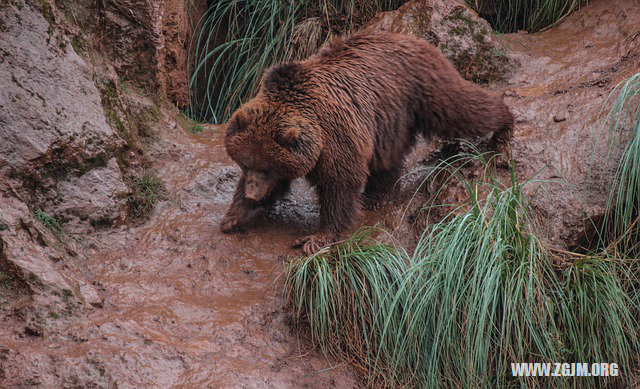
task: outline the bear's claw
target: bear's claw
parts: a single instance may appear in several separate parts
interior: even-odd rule
[[[294,248],[301,248],[303,253],[306,255],[310,255],[318,251],[322,248],[333,242],[336,239],[332,239],[328,234],[318,234],[314,235],[310,235],[301,239],[297,240],[293,245]]]
[[[220,223],[220,230],[225,233],[228,233],[235,229],[240,223],[238,222],[237,218],[232,215],[227,214],[222,220]]]

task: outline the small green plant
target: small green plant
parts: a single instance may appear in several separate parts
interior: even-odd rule
[[[62,294],[63,300],[67,301],[69,299],[73,296],[73,292],[69,289],[62,289]]]
[[[202,132],[204,129],[203,125],[198,123],[193,123],[189,129],[190,132],[194,134],[198,134]]]
[[[57,313],[56,312],[50,311],[48,314],[49,317],[55,320],[59,319],[60,317],[61,316]]]
[[[40,209],[37,209],[34,215],[34,219],[42,224],[52,232],[59,238],[61,238],[65,235],[65,231],[61,225],[56,219]]]
[[[76,54],[83,56],[85,52],[82,45],[80,40],[80,36],[74,36],[70,38],[70,43],[72,47]]]
[[[8,285],[9,283],[13,278],[11,275],[5,272],[0,271],[0,285]]]
[[[492,52],[494,56],[499,58],[503,58],[507,57],[506,51],[503,49],[494,48],[492,51]]]
[[[135,219],[143,219],[149,216],[153,210],[157,202],[161,197],[164,187],[162,181],[156,176],[152,174],[146,174],[135,180],[133,187],[132,192],[128,199],[129,201],[129,214]]]
[[[131,86],[129,82],[123,77],[125,76],[119,76],[120,86],[123,93],[129,93],[131,89]]]

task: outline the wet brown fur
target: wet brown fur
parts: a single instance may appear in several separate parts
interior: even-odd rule
[[[321,207],[321,232],[315,244],[305,246],[305,252],[336,238],[353,224],[363,198],[380,200],[391,189],[401,173],[404,159],[413,146],[418,135],[460,138],[507,131],[513,127],[513,117],[501,98],[462,78],[446,58],[433,46],[419,38],[383,32],[362,31],[349,37],[335,39],[308,60],[278,65],[266,71],[258,95],[235,112],[229,122],[225,142],[228,154],[244,171],[231,206],[221,225],[225,232],[247,220],[252,209],[269,204],[287,192],[291,180],[305,176],[316,189]],[[252,170],[266,173],[266,196],[259,201],[250,201],[244,197],[245,175]]]

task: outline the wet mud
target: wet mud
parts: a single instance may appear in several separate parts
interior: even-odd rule
[[[150,151],[150,158],[165,186],[165,193],[149,221],[139,226],[124,225],[95,234],[85,241],[86,255],[80,265],[89,276],[96,295],[84,304],[68,307],[69,314],[60,319],[25,324],[24,306],[35,303],[29,294],[13,303],[12,312],[3,322],[0,331],[0,381],[3,387],[40,386],[119,387],[275,387],[328,387],[349,388],[363,386],[358,369],[325,357],[311,348],[289,328],[282,293],[284,263],[300,254],[290,246],[297,239],[312,232],[317,225],[318,210],[312,190],[303,182],[296,182],[291,193],[243,231],[229,235],[222,234],[217,227],[231,199],[240,171],[224,153],[222,126],[207,125],[201,134],[190,134],[175,117],[164,118],[167,123]],[[553,156],[558,152],[570,159],[583,159],[587,144],[583,145],[578,130],[596,121],[598,105],[587,101],[596,98],[601,102],[615,83],[638,71],[639,11],[631,0],[609,8],[603,0],[567,18],[560,26],[538,34],[512,34],[504,36],[513,66],[505,84],[490,87],[504,93],[519,122],[512,145],[515,159],[527,162],[518,166],[519,175],[530,175],[553,158],[575,165],[578,161]],[[403,182],[401,200],[407,197],[429,170],[435,144],[422,142],[407,160],[408,173]],[[358,221],[370,225],[378,223],[393,230],[410,244],[412,228],[407,220],[402,220],[403,204],[393,204],[374,212],[365,212]],[[571,208],[572,204],[560,199],[557,207]],[[561,230],[567,225],[550,226]]]

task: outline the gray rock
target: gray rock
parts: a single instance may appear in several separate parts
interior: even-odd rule
[[[85,219],[95,217],[112,220],[120,219],[126,202],[121,196],[127,189],[113,157],[125,144],[106,120],[100,92],[93,81],[92,66],[76,53],[61,29],[57,28],[28,2],[19,9],[11,5],[0,8],[0,18],[5,29],[0,35],[0,109],[0,189],[8,188],[10,179],[15,191],[20,192],[30,205],[44,208],[64,219]]]
[[[68,217],[73,219],[76,223],[88,220],[90,224],[94,226],[121,221],[126,217],[123,206],[124,200],[129,191],[128,187],[124,184],[116,159],[112,158],[105,167],[96,168],[78,177],[73,177],[57,184],[58,203],[54,205],[57,213],[61,213]]]
[[[461,1],[423,0],[413,0],[401,6],[398,10],[379,13],[366,26],[370,28],[400,33],[416,35],[425,39],[440,49],[443,53],[456,67],[461,74],[467,79],[483,83],[503,79],[508,63],[502,44],[495,39],[491,28],[489,24]]]

